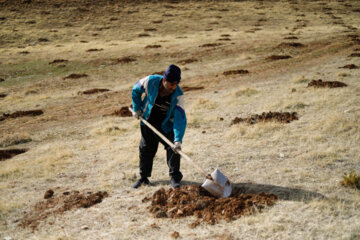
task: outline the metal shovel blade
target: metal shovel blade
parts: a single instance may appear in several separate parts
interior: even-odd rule
[[[232,187],[230,182],[226,176],[219,171],[221,170],[215,169],[215,171],[211,173],[211,176],[214,181],[207,179],[206,180],[202,185],[203,189],[204,188],[210,193],[214,196],[220,198],[226,198],[230,196],[232,192]]]

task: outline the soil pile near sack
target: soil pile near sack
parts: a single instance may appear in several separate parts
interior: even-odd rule
[[[147,197],[143,199],[143,202],[151,202],[151,204],[148,208],[155,218],[180,218],[190,216],[194,216],[198,219],[191,227],[195,227],[198,223],[203,222],[211,224],[217,223],[222,219],[229,221],[245,215],[249,215],[262,210],[266,206],[272,206],[278,198],[276,195],[263,193],[255,194],[246,194],[238,193],[226,198],[217,198],[212,196],[204,189],[200,186],[190,185],[188,186],[183,186],[178,189],[170,189],[166,190],[162,188],[155,192],[152,197]]]

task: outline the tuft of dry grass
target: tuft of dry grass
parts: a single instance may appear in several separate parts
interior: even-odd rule
[[[355,170],[352,170],[350,173],[346,174],[346,173],[342,176],[343,180],[341,181],[341,185],[349,187],[351,187],[355,188],[360,189],[360,174],[356,174]]]

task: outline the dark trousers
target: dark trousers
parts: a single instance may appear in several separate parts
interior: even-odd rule
[[[153,160],[156,154],[158,147],[160,141],[164,145],[167,155],[167,164],[169,168],[169,176],[177,181],[181,180],[183,176],[180,170],[180,155],[175,153],[168,144],[167,144],[159,137],[149,128],[145,125],[141,125],[141,135],[142,135],[139,147],[139,153],[140,161],[139,165],[140,169],[140,177],[150,177],[151,175],[153,164]],[[156,127],[157,131],[158,130],[164,135],[173,143],[174,138],[174,134],[171,130],[168,134],[164,134],[160,127]]]

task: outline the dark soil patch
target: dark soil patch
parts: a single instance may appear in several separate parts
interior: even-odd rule
[[[50,40],[46,38],[39,38],[38,41],[41,42],[49,42]]]
[[[146,32],[150,32],[157,31],[157,29],[155,28],[147,28],[143,30]]]
[[[244,70],[240,69],[238,70],[231,70],[223,72],[224,75],[226,76],[231,75],[244,74],[248,74],[249,72],[248,70]]]
[[[350,64],[346,65],[342,67],[339,68],[352,69],[358,69],[359,67],[357,65],[353,64]]]
[[[77,94],[83,94],[87,95],[99,93],[104,92],[111,91],[108,89],[94,88],[95,89],[91,89],[80,92]]]
[[[266,112],[268,113],[263,112],[261,115],[257,114],[251,115],[250,117],[246,118],[242,118],[236,117],[232,120],[231,125],[232,125],[244,122],[249,124],[253,124],[261,122],[267,122],[274,121],[282,123],[290,123],[291,121],[298,120],[298,117],[296,112]]]
[[[147,49],[156,48],[160,48],[163,46],[159,45],[155,45],[157,44],[153,45],[147,45],[145,48]]]
[[[221,37],[230,37],[232,35],[228,34],[222,34]]]
[[[138,34],[138,37],[150,37],[150,34],[146,33],[142,33]]]
[[[44,199],[48,199],[52,197],[54,195],[54,191],[50,189],[46,191],[44,195]]]
[[[209,44],[205,44],[198,46],[201,47],[214,47],[222,45],[221,43],[207,43]]]
[[[95,48],[91,49],[86,50],[86,52],[90,52],[103,51],[103,48],[99,49]]]
[[[68,60],[62,59],[56,59],[51,62],[49,62],[49,64],[53,64],[62,63],[68,62]]]
[[[127,57],[120,58],[115,60],[115,64],[124,64],[136,61],[136,59],[132,57],[127,56]]]
[[[88,76],[87,74],[71,74],[64,78],[65,79],[76,79],[85,77],[89,77]]]
[[[309,82],[307,87],[322,88],[326,88],[324,87],[332,88],[345,87],[348,85],[342,82],[336,81],[323,81],[320,79],[318,80],[313,80],[310,82]]]
[[[0,82],[4,82],[5,80],[6,79],[0,78]]]
[[[184,86],[180,88],[183,90],[181,91],[186,92],[188,91],[201,90],[205,88],[202,86],[196,87],[192,87]]]
[[[156,21],[152,21],[152,23],[157,24],[164,22],[161,20],[154,20]]]
[[[0,150],[0,161],[5,161],[3,160],[9,159],[19,154],[25,153],[25,152],[29,150],[27,149],[10,149],[6,150]]]
[[[272,55],[268,57],[267,56],[266,60],[280,60],[292,58],[291,56],[287,55]]]
[[[199,61],[198,60],[194,58],[191,58],[187,59],[181,60],[177,63],[182,64],[183,64],[183,65],[195,62]]]
[[[231,41],[231,39],[229,38],[219,38],[218,41]]]
[[[30,52],[28,51],[22,51],[18,53],[24,55],[30,54]]]
[[[348,56],[350,57],[360,57],[360,53],[353,53]]]
[[[201,221],[210,224],[216,224],[222,219],[228,221],[228,222],[239,217],[259,212],[266,206],[272,206],[278,197],[272,194],[261,193],[257,195],[255,194],[236,194],[226,198],[216,198],[212,196],[200,186],[190,185],[175,189],[170,189],[166,190],[162,188],[155,192],[152,197],[147,197],[142,200],[143,202],[147,202],[151,201],[151,205],[148,208],[155,218],[181,218],[189,216],[194,216],[198,219],[193,225],[194,228]]]
[[[0,93],[0,98],[5,98],[7,95],[8,94]]]
[[[29,116],[36,116],[44,114],[42,110],[30,110],[28,111],[17,111],[13,113],[9,114],[4,113],[1,117],[0,115],[0,121],[2,121],[8,118],[15,118]]]
[[[289,47],[294,48],[304,47],[305,45],[301,43],[296,42],[293,42],[289,43],[282,43],[277,46],[277,48],[291,48]]]
[[[81,193],[78,191],[74,191],[72,192],[65,192],[62,194],[52,196],[46,199],[35,204],[30,212],[24,216],[20,223],[20,226],[24,227],[29,227],[33,229],[37,228],[41,221],[45,220],[49,216],[53,216],[58,214],[62,214],[67,211],[78,208],[88,208],[96,204],[101,203],[104,198],[108,197],[108,193],[106,192],[99,191],[95,193],[89,192],[85,193]],[[43,196],[47,195],[47,193]]]
[[[124,106],[119,109],[114,111],[113,113],[104,115],[105,116],[113,116],[128,117],[132,117],[132,115],[131,111],[130,111],[128,106]]]

